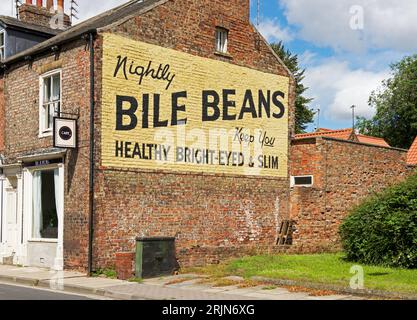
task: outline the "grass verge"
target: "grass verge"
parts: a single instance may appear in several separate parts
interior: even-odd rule
[[[253,277],[262,277],[279,280],[290,280],[300,282],[313,283],[348,288],[353,274],[350,273],[351,267],[358,264],[346,261],[343,254],[337,254],[295,255],[282,255],[260,256],[247,257],[230,261],[219,265],[210,266],[199,268],[190,268],[182,271],[182,273],[194,273],[207,275],[214,279],[218,279],[230,276],[240,276],[247,280]],[[413,270],[375,266],[362,265],[364,272],[364,283],[365,289],[372,290],[376,290],[417,295],[417,270]]]

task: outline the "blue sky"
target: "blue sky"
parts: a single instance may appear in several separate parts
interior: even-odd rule
[[[261,0],[260,21],[259,29],[270,42],[282,40],[287,48],[299,55],[301,66],[306,69],[305,84],[310,88],[306,95],[315,98],[310,107],[315,110],[321,108],[320,126],[333,129],[350,127],[352,122],[350,105],[356,105],[357,115],[371,117],[375,111],[368,106],[368,99],[371,92],[381,87],[382,80],[390,77],[389,65],[407,55],[415,53],[417,49],[417,1],[402,0]],[[252,0],[252,21],[256,22],[257,10],[257,0]],[[311,124],[308,130],[314,130],[316,124]]]
[[[368,105],[367,101],[372,91],[380,87],[382,80],[390,76],[389,64],[417,51],[417,1],[413,0],[260,0],[260,31],[269,42],[283,41],[286,47],[299,56],[301,66],[306,69],[305,85],[309,87],[307,95],[315,98],[310,107],[314,109],[321,108],[320,126],[334,129],[351,127],[351,105],[355,104],[358,115],[370,118],[374,112]],[[80,21],[123,3],[128,0],[79,0]],[[12,11],[11,1],[1,0],[0,5],[0,14],[10,15]],[[257,0],[251,0],[252,21],[256,24]],[[315,126],[313,123],[308,129],[313,131]]]

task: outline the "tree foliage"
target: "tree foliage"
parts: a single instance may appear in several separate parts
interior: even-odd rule
[[[271,44],[271,47],[284,63],[293,74],[296,80],[296,99],[295,103],[296,107],[295,114],[295,127],[296,133],[304,133],[309,123],[313,122],[314,116],[314,112],[308,108],[308,104],[314,99],[310,98],[306,98],[304,94],[308,88],[304,86],[302,82],[305,77],[305,69],[301,70],[298,61],[298,57],[296,54],[292,54],[289,50],[285,48],[282,42],[281,42]]]
[[[352,213],[341,223],[340,232],[343,246],[348,259],[359,263],[408,268],[417,268],[417,174],[414,174],[404,182],[391,188],[369,199],[354,209]]]
[[[406,57],[399,62],[391,65],[392,75],[390,79],[383,81],[381,89],[373,92],[370,97],[369,101],[369,105],[376,109],[376,114],[372,119],[358,118],[358,123],[357,127],[361,133],[367,134],[384,138],[391,146],[395,147],[408,149],[417,135],[417,55]]]

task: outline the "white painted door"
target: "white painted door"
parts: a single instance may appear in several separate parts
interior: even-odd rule
[[[6,210],[5,214],[6,218],[6,230],[5,234],[6,244],[6,254],[12,256],[16,253],[18,242],[18,229],[17,206],[17,192],[15,188],[6,189],[6,194],[5,198],[6,206]]]

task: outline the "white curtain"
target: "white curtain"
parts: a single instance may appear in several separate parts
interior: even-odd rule
[[[61,186],[59,174],[59,169],[55,169],[54,172],[54,183],[55,197],[56,209],[58,221],[58,227],[60,222],[59,220],[61,216],[62,218],[63,216],[62,207],[61,190]]]
[[[42,207],[42,184],[41,171],[35,171],[33,175],[33,238],[42,238],[41,234],[40,232],[43,226]]]

